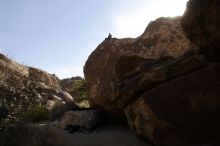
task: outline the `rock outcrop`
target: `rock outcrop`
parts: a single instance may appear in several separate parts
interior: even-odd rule
[[[220,2],[216,0],[189,0],[186,11],[183,18],[160,18],[150,23],[144,33],[139,37],[135,39],[128,38],[124,39],[108,38],[99,45],[96,49],[89,57],[85,65],[84,70],[85,77],[89,91],[90,100],[93,105],[100,106],[110,111],[115,110],[119,111],[123,109],[130,127],[134,131],[140,136],[157,146],[198,146],[202,145],[211,146],[216,146],[220,145],[219,125],[220,119],[218,115],[220,114],[220,50],[220,41],[219,30],[220,22],[218,16],[220,9]]]
[[[10,59],[4,55],[0,53],[0,63],[1,75],[3,75],[2,73],[4,72],[5,73],[10,70],[13,71],[14,71],[22,75],[22,76],[26,76],[27,77],[29,75],[28,68],[27,66],[20,64]]]
[[[8,72],[15,72],[21,75],[29,78],[37,82],[39,82],[43,83],[48,86],[52,87],[57,88],[59,87],[58,78],[54,75],[48,73],[42,70],[35,68],[26,66],[16,62],[10,59],[2,54],[0,54],[0,60],[1,74]]]
[[[90,102],[94,106],[101,106],[107,109],[113,109],[117,107],[115,101],[117,97],[114,92],[116,84],[115,80],[117,76],[116,69],[117,63],[118,65],[118,60],[123,59],[122,56],[125,54],[135,54],[135,56],[138,56],[136,60],[131,60],[130,62],[126,62],[120,70],[125,71],[121,73],[123,77],[125,72],[126,72],[128,68],[134,68],[140,65],[140,66],[148,60],[154,61],[163,58],[167,57],[176,58],[184,54],[189,51],[196,50],[197,47],[186,38],[180,25],[180,17],[175,18],[160,18],[150,23],[143,34],[139,37],[134,39],[130,38],[122,39],[110,38],[103,41],[89,57],[84,67],[84,72],[86,81],[89,91]]]
[[[56,124],[56,126],[57,126],[64,129],[69,125],[83,127],[81,128],[91,129],[97,126],[100,122],[100,111],[98,110],[94,110],[89,109],[85,110],[79,110],[66,112]]]
[[[35,105],[44,105],[51,114],[51,119],[55,119],[67,110],[79,109],[79,107],[75,104],[72,96],[68,93],[60,88],[57,77],[39,69],[31,67],[26,66],[18,63],[8,58],[2,54],[0,54],[0,96],[1,94],[0,103],[0,115],[2,115],[0,119],[0,125],[3,118],[9,120],[14,120],[21,115],[21,112],[29,112],[27,111],[22,111],[26,108],[35,107]]]
[[[188,53],[178,58],[172,59],[174,58],[162,58],[155,61],[153,61],[145,60],[145,63],[141,63],[141,67],[133,69],[128,67],[123,66],[124,62],[121,60],[116,66],[116,74],[122,77],[120,77],[120,78],[116,80],[114,94],[115,92],[115,99],[111,99],[113,103],[114,101],[118,108],[122,108],[129,104],[128,103],[133,101],[137,99],[144,92],[153,88],[165,82],[181,76],[194,71],[205,66],[205,62],[203,61],[203,57],[199,55],[194,55],[190,53]],[[124,73],[124,68],[131,70]],[[127,57],[123,58],[123,59],[130,60]],[[134,57],[137,58],[137,56]]]
[[[212,61],[220,61],[220,26],[220,20],[219,16],[220,10],[220,1],[216,0],[190,0],[187,4],[187,8],[183,17],[181,21],[181,23],[189,39],[200,47],[201,51],[201,53],[205,55],[206,59]]]
[[[188,74],[182,76],[160,85],[143,93],[139,99],[133,104],[125,108],[126,115],[131,128],[136,131],[139,135],[143,136],[155,144],[160,145],[176,145],[180,146],[187,145],[193,146],[202,145],[205,141],[206,145],[218,142],[217,140],[220,138],[219,131],[220,127],[218,123],[220,122],[219,114],[220,110],[220,94],[219,90],[220,86],[220,64],[212,64]]]
[[[68,78],[60,80],[59,83],[61,87],[64,91],[66,91],[70,93],[72,91],[73,91],[74,86],[79,82],[82,81],[82,78],[78,76],[76,77]]]
[[[51,87],[58,88],[59,88],[58,78],[54,75],[49,74],[46,72],[36,68],[30,67],[28,67],[29,77],[30,78],[31,78],[36,81],[39,82],[45,83],[47,85]]]

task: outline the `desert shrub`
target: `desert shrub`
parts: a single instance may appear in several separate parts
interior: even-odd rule
[[[52,109],[51,108],[50,115],[50,120],[52,120],[52,121],[60,117],[64,114],[66,110],[65,105],[61,102],[56,102]]]
[[[30,105],[27,109],[26,114],[24,118],[28,121],[33,122],[37,122],[48,121],[50,117],[49,118],[50,114],[49,111],[46,107],[45,105],[39,104],[32,104],[34,105]]]
[[[17,122],[19,122],[23,119],[26,112],[27,107],[31,104],[37,103],[37,99],[33,91],[33,88],[34,84],[32,84],[23,76],[15,71],[12,70],[10,65],[8,66],[1,66],[0,69],[0,116],[0,127],[3,126]]]
[[[69,93],[74,97],[74,101],[78,103],[84,101],[84,100],[88,100],[88,92],[85,79],[84,79],[77,81],[77,82],[74,86],[72,91]]]
[[[9,90],[12,88],[8,88],[0,87],[0,92],[1,96],[0,101],[0,114],[1,112],[0,121],[0,125],[2,125],[2,123],[12,123],[17,122],[23,119],[25,115],[27,107],[32,103],[31,99],[26,99],[21,95],[16,92],[18,91],[13,91]]]
[[[3,126],[18,123],[24,122],[32,120],[33,121],[41,121],[41,119],[46,119],[47,111],[43,101],[39,100],[39,99],[34,91],[36,84],[27,80],[22,80],[22,77],[18,77],[21,79],[19,80],[14,78],[18,78],[14,74],[4,85],[0,86],[0,96],[1,94],[0,103],[0,115],[1,113],[0,120],[0,127]],[[33,113],[36,112],[38,113]]]
[[[76,104],[80,107],[83,108],[90,108],[89,101],[88,100],[84,100]]]
[[[3,79],[5,81],[0,83],[0,127],[9,125],[13,124],[23,123],[31,121],[35,122],[47,120],[49,116],[48,114],[48,110],[46,108],[46,102],[42,99],[40,99],[35,89],[36,89],[38,84],[34,81],[12,70],[6,68],[6,69],[2,70],[0,73],[1,74],[0,79]],[[5,75],[6,73],[10,75]]]

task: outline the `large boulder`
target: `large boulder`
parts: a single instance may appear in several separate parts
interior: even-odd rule
[[[218,115],[220,114],[220,64],[215,61],[219,61],[220,49],[219,22],[218,15],[220,4],[217,0],[189,0],[185,14],[182,18],[160,18],[150,23],[144,33],[139,37],[135,39],[128,38],[124,39],[108,38],[100,44],[90,56],[85,64],[84,71],[85,77],[89,91],[90,100],[93,105],[100,106],[110,111],[112,110],[121,111],[123,109],[130,127],[139,135],[155,145],[162,146],[170,145],[175,146],[197,146],[201,145],[212,146],[216,146],[220,144],[219,125],[220,119]],[[180,26],[180,19],[182,24]],[[184,28],[184,33],[182,27]]]
[[[146,60],[139,65],[129,67],[128,64],[133,64],[128,61],[136,62],[134,61],[138,59],[138,56],[131,56],[131,54],[128,56],[123,56],[119,58],[119,62],[116,66],[116,73],[115,84],[114,88],[115,88],[114,92],[115,98],[112,98],[112,102],[119,108],[122,108],[127,105],[134,100],[136,100],[142,93],[163,83],[167,81],[172,79],[194,71],[205,66],[205,63],[202,56],[188,53],[180,57],[173,59],[174,58],[167,57],[156,60]],[[144,59],[139,57],[139,59],[145,60]]]
[[[29,68],[29,78],[33,79],[33,80],[38,82],[42,82],[49,86],[57,88],[59,87],[59,85],[57,77],[54,75],[52,75],[42,70],[36,68],[30,67]]]
[[[219,126],[220,118],[219,116],[220,112],[220,64],[211,64],[206,67],[164,83],[144,93],[134,104],[130,104],[125,110],[125,111],[130,127],[143,137],[149,140],[156,145],[189,146],[199,146],[205,144],[209,146],[219,145],[220,133],[219,135],[220,125]]]
[[[64,129],[65,128],[70,125],[75,126],[83,127],[84,128],[91,129],[97,126],[100,122],[100,111],[98,110],[86,109],[88,110],[83,110],[69,111],[64,114],[58,122],[57,120],[56,126],[57,126]]]
[[[182,18],[181,23],[189,39],[196,44],[201,48],[201,52],[205,55],[208,60],[215,61],[220,61],[220,26],[220,16],[219,18],[220,10],[220,1],[218,0],[190,0],[187,4],[187,8]]]
[[[186,38],[180,25],[180,18],[179,17],[175,18],[160,18],[150,23],[143,34],[139,37],[134,39],[130,38],[120,39],[112,38],[108,38],[101,43],[89,57],[84,67],[84,72],[85,78],[89,91],[90,103],[94,106],[101,106],[107,109],[114,109],[118,107],[115,103],[116,97],[114,93],[115,88],[116,68],[116,64],[118,63],[118,59],[124,54],[135,54],[140,58],[144,58],[136,60],[139,65],[147,60],[156,60],[161,58],[168,57],[176,58],[184,54],[189,51],[196,50],[197,47],[193,44]],[[137,63],[132,61],[123,66],[122,70],[126,70],[131,66],[135,66]]]
[[[63,101],[68,102],[72,102],[75,100],[73,98],[68,92],[60,90],[57,94],[57,96],[59,96]]]

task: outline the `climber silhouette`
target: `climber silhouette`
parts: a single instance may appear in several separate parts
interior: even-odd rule
[[[109,33],[108,38],[109,39],[113,38],[112,37],[111,33]]]

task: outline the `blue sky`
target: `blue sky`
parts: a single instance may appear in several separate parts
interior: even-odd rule
[[[43,69],[51,73],[55,73],[59,78],[63,78],[75,76],[83,76],[83,67],[85,62],[89,55],[104,39],[110,31],[114,37],[122,38],[125,37],[137,37],[144,31],[149,21],[153,20],[161,16],[175,16],[183,14],[187,0],[0,0],[0,52],[21,63]]]

